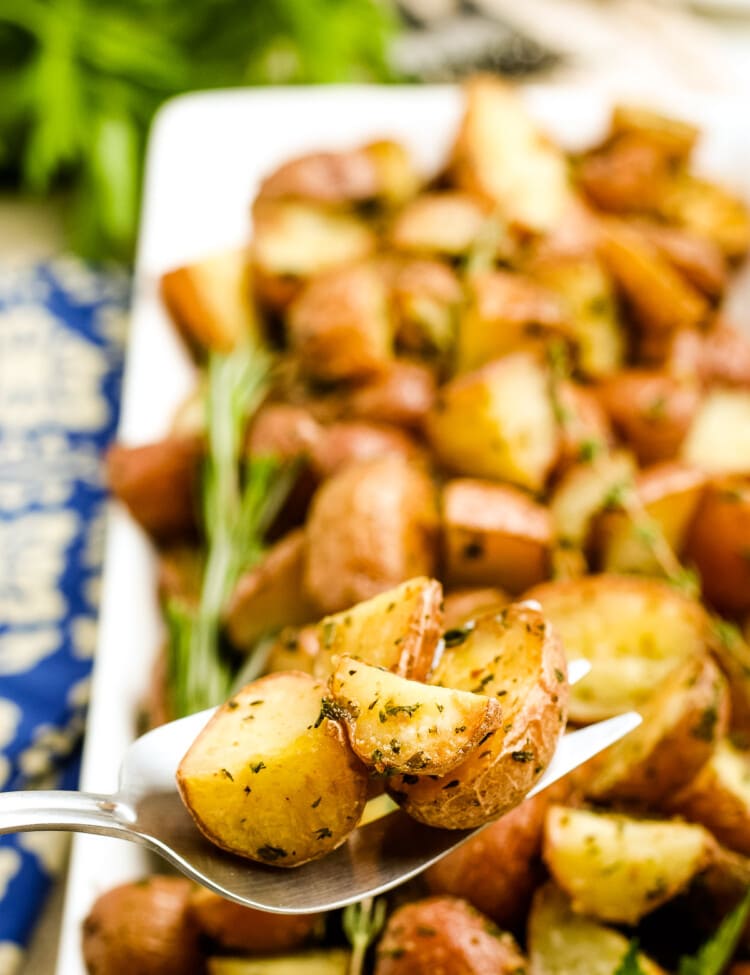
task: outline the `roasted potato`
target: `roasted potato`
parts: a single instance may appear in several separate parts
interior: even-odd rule
[[[572,910],[569,898],[551,882],[536,891],[529,918],[527,940],[531,975],[617,975],[629,948],[629,941],[624,935]],[[662,969],[639,951],[637,955],[638,965],[643,975],[667,975]]]
[[[687,162],[700,136],[700,130],[694,125],[686,121],[662,114],[642,105],[621,104],[614,107],[611,119],[611,131],[613,136],[618,137],[625,135],[637,136],[641,142],[654,146],[671,162]]]
[[[309,597],[322,612],[336,612],[371,597],[415,576],[434,574],[437,546],[437,513],[434,487],[426,471],[396,455],[348,466],[322,484],[313,500],[306,528],[304,587]]]
[[[89,975],[197,975],[203,971],[203,960],[199,944],[199,931],[188,909],[192,886],[187,880],[175,877],[154,876],[116,887],[99,896],[83,924],[82,951]]]
[[[654,222],[639,221],[635,226],[638,232],[692,285],[712,301],[718,301],[726,289],[728,281],[728,269],[723,254],[715,242],[686,230],[668,226]]]
[[[250,456],[273,456],[283,461],[294,460],[311,455],[320,443],[324,436],[323,428],[306,408],[286,403],[267,403],[260,408],[253,418],[248,434],[246,448]]]
[[[468,372],[518,349],[542,349],[554,338],[564,339],[570,334],[561,305],[556,296],[525,275],[503,270],[494,270],[471,276],[467,284],[468,302],[459,319],[455,362],[457,372]]]
[[[262,181],[257,199],[295,199],[333,206],[377,202],[393,205],[403,202],[416,190],[418,179],[408,152],[402,144],[383,139],[353,149],[336,152],[317,152],[292,159],[280,166]]]
[[[653,370],[629,369],[616,374],[599,385],[597,391],[600,402],[610,419],[615,429],[635,453],[640,463],[645,465],[676,458],[700,408],[701,388],[691,379]]]
[[[303,584],[306,540],[304,530],[298,529],[287,535],[269,549],[258,564],[240,576],[229,599],[224,615],[225,628],[232,643],[237,649],[250,651],[260,637],[284,626],[310,622],[317,615],[315,607],[305,595]]]
[[[585,458],[567,470],[555,489],[550,502],[550,510],[555,536],[562,543],[581,548],[586,544],[596,515],[608,506],[623,491],[630,490],[635,481],[637,466],[631,454],[623,450],[607,452],[594,447]]]
[[[210,958],[208,965],[208,975],[348,975],[350,952],[337,948],[330,949],[313,950],[291,955],[253,958],[255,959],[220,957]]]
[[[684,550],[688,533],[706,485],[706,476],[700,471],[682,464],[668,462],[645,469],[637,475],[634,485],[634,497],[641,516],[634,519],[632,514],[612,507],[598,515],[593,531],[600,569],[606,572],[663,575],[663,566],[657,557],[659,546],[665,542],[673,553],[681,554]]]
[[[109,487],[114,496],[126,506],[132,516],[154,540],[160,543],[178,542],[195,534],[199,508],[198,485],[199,466],[204,452],[203,441],[198,437],[171,437],[154,443],[132,447],[117,443],[109,449],[107,456],[107,478]]]
[[[668,161],[659,147],[633,135],[624,135],[586,154],[579,161],[575,171],[578,185],[587,199],[597,208],[606,212],[624,214],[657,212],[664,197],[670,168]]]
[[[286,627],[280,631],[270,648],[265,663],[265,672],[270,673],[293,670],[315,674],[316,660],[321,651],[318,636],[317,625],[308,625],[301,627]]]
[[[287,337],[306,374],[318,380],[331,381],[361,377],[380,371],[388,362],[392,354],[393,329],[384,280],[375,267],[366,264],[331,269],[314,277],[306,284],[290,306],[286,319]]]
[[[243,337],[258,337],[258,326],[253,305],[249,275],[249,257],[244,247],[223,252],[168,272],[161,277],[162,298],[191,349],[203,354],[211,350],[227,354]]]
[[[676,375],[694,377],[706,386],[750,386],[750,339],[736,328],[720,320],[709,332],[684,331],[677,334],[671,345],[666,368]]]
[[[253,207],[254,228],[251,256],[255,294],[261,302],[275,309],[284,309],[298,293],[306,279],[341,265],[361,260],[371,254],[375,247],[375,234],[363,219],[353,214],[306,202],[290,200],[258,200]]]
[[[189,909],[201,932],[224,949],[260,954],[290,951],[301,946],[311,938],[316,929],[320,927],[323,917],[319,914],[295,915],[271,914],[243,906],[225,899],[202,887],[191,894]]]
[[[385,456],[399,455],[407,459],[418,459],[422,453],[420,447],[407,432],[394,426],[366,421],[351,420],[334,423],[324,429],[320,438],[312,450],[310,458],[313,470],[321,478],[329,477],[350,463],[370,460]]]
[[[348,417],[370,419],[380,422],[421,430],[425,419],[434,404],[436,396],[436,382],[434,374],[430,368],[420,364],[403,361],[394,361],[382,372],[352,389],[343,397],[342,409]]]
[[[443,603],[444,629],[449,630],[459,628],[470,621],[493,612],[497,612],[506,606],[511,600],[510,594],[496,587],[474,588],[459,589],[449,593],[444,598]]]
[[[750,473],[750,391],[743,390],[717,389],[708,393],[698,409],[682,444],[681,455],[685,461],[711,473]]]
[[[496,77],[482,76],[464,83],[465,108],[452,154],[451,172],[457,186],[486,199],[510,223],[533,232],[547,232],[561,220],[571,196],[565,159],[561,151],[539,132],[513,88]]]
[[[679,592],[668,584],[652,579],[604,574],[574,580],[545,583],[529,591],[525,597],[540,602],[545,617],[558,633],[569,655],[588,659],[592,670],[571,690],[569,712],[571,720],[582,723],[599,720],[635,708],[640,708],[670,671],[683,660],[704,652],[711,637],[710,619],[700,603]]]
[[[502,928],[516,930],[522,926],[527,914],[532,895],[544,876],[540,855],[545,814],[550,802],[563,800],[570,791],[569,782],[561,781],[519,805],[433,865],[423,875],[431,893],[464,898]]]
[[[565,724],[568,694],[565,658],[561,643],[540,612],[528,604],[514,604],[495,615],[483,616],[462,629],[445,633],[445,651],[431,679],[432,683],[497,698],[504,709],[502,730],[489,735],[463,763],[443,777],[405,775],[388,780],[388,793],[417,821],[445,828],[472,828],[491,821],[519,804],[543,772],[552,757]]]
[[[750,245],[750,217],[746,203],[720,186],[683,171],[671,182],[668,192],[659,207],[660,216],[668,222],[673,223],[715,243],[729,261],[737,261],[746,254]]]
[[[453,348],[459,310],[464,300],[463,286],[456,272],[450,265],[437,260],[411,259],[399,264],[391,286],[391,296],[396,318],[396,330],[397,346],[408,353],[437,358],[445,357]]]
[[[710,648],[728,680],[731,700],[730,715],[730,729],[733,738],[742,743],[743,747],[750,746],[750,648],[737,627],[715,616],[712,620]]]
[[[558,455],[558,430],[550,391],[548,371],[531,355],[523,352],[510,355],[451,381],[441,388],[436,403],[427,420],[427,431],[430,442],[439,460],[458,474],[506,481],[531,490],[541,490]]]
[[[583,374],[593,378],[605,376],[622,367],[626,350],[626,333],[620,321],[613,287],[601,264],[594,254],[574,255],[537,260],[532,266],[529,273],[556,297],[567,324],[567,334],[574,343],[576,363]]]
[[[686,281],[660,253],[658,249],[633,227],[611,219],[602,225],[598,250],[604,265],[625,297],[640,329],[658,335],[701,325],[709,315],[709,306],[702,294]]]
[[[443,563],[447,583],[454,586],[495,585],[517,594],[548,577],[553,536],[552,520],[547,509],[516,488],[477,480],[457,479],[448,482],[443,489],[442,512]]]
[[[512,936],[501,932],[486,918],[465,901],[450,897],[435,897],[403,905],[391,915],[378,945],[375,975],[468,975],[524,975],[526,970],[525,960]]]
[[[642,707],[643,721],[641,725],[606,751],[594,764],[596,769],[586,785],[586,794],[598,800],[627,800],[644,805],[668,803],[677,791],[695,778],[710,759],[716,744],[728,728],[729,696],[726,680],[710,656],[697,656],[686,660],[675,668]]]
[[[424,680],[431,669],[438,642],[442,632],[442,587],[437,580],[417,577],[336,614],[325,617],[318,626],[317,642],[320,648],[315,664],[316,676],[327,678],[335,667],[336,659],[345,654],[374,666],[389,669],[399,676],[417,681]]]
[[[545,824],[544,859],[555,882],[571,898],[573,911],[601,920],[631,925],[681,892],[710,861],[716,844],[710,834],[702,827],[677,821],[636,819],[616,813],[591,811],[556,805],[548,810]]]
[[[693,822],[702,823],[725,847],[750,856],[750,753],[737,749],[727,739],[718,742],[709,760],[689,784],[668,799],[668,807],[674,812]]]
[[[216,712],[179,764],[177,781],[182,799],[201,831],[211,842],[232,853],[275,866],[292,867],[324,856],[342,843],[357,824],[367,799],[367,771],[352,754],[343,728],[322,705],[326,686],[303,672],[272,674],[247,685]]]
[[[556,470],[556,474],[563,474],[572,464],[590,462],[605,452],[612,446],[614,439],[609,420],[594,391],[590,388],[571,381],[556,382],[556,410],[558,414],[560,441],[559,455]]]
[[[502,723],[503,713],[499,701],[483,695],[406,679],[383,668],[370,666],[355,658],[343,655],[328,680],[335,714],[340,715],[346,725],[352,749],[362,762],[380,774],[444,775],[456,768],[487,736],[495,733]]]
[[[397,250],[420,255],[441,255],[449,257],[459,257],[470,252],[482,235],[487,234],[491,210],[485,201],[467,193],[447,191],[439,193],[423,193],[406,205],[395,219],[390,232],[390,242]]]

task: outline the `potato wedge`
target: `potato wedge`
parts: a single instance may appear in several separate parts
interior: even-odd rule
[[[205,888],[198,888],[191,893],[189,911],[202,933],[224,949],[255,953],[270,953],[294,950],[310,940],[316,928],[320,926],[323,918],[322,914],[293,915],[271,914],[240,905],[225,899]]]
[[[344,398],[342,408],[348,417],[365,418],[380,422],[421,430],[425,419],[434,404],[436,396],[436,382],[434,372],[426,366],[407,361],[393,361],[382,373],[370,378],[350,391]]]
[[[291,955],[250,958],[215,957],[208,960],[208,975],[348,975],[350,952],[339,948],[330,948],[303,952]]]
[[[717,744],[710,758],[693,780],[669,799],[668,809],[688,820],[703,824],[725,847],[750,856],[750,753],[737,749],[725,738]]]
[[[629,940],[621,933],[574,912],[571,908],[569,898],[551,882],[536,891],[529,918],[527,939],[531,975],[617,975],[629,947]],[[662,969],[641,952],[637,954],[638,964],[643,975],[667,975]]]
[[[750,746],[750,647],[737,627],[717,617],[712,618],[710,648],[728,680],[731,700],[730,715],[730,730],[733,738],[746,747]]]
[[[305,591],[322,612],[337,612],[419,575],[432,575],[436,564],[438,524],[434,486],[424,469],[396,455],[348,466],[322,484],[313,500],[306,528]]]
[[[660,148],[645,140],[629,135],[625,135],[585,154],[579,161],[575,171],[578,185],[587,199],[597,208],[606,212],[624,214],[657,212],[664,197],[669,173],[668,162]]]
[[[642,820],[614,813],[601,813],[557,805],[548,810],[545,824],[544,859],[556,883],[570,898],[573,911],[612,923],[635,924],[643,917],[681,892],[711,859],[716,843],[703,827],[676,821]]]
[[[464,84],[465,109],[453,151],[451,167],[453,177],[459,187],[488,200],[506,220],[527,230],[538,232],[548,231],[559,222],[571,197],[565,158],[560,150],[539,132],[513,87],[493,76],[480,76]]]
[[[333,206],[377,202],[393,205],[407,199],[416,190],[418,178],[407,150],[402,144],[383,139],[353,149],[336,152],[317,152],[291,159],[280,166],[262,181],[258,199],[295,199]]]
[[[328,682],[335,712],[345,723],[352,749],[364,764],[381,774],[445,775],[461,763],[487,735],[496,732],[502,722],[503,713],[499,702],[483,695],[406,679],[381,668],[372,666],[345,654],[339,660]]]
[[[195,535],[199,508],[198,487],[199,468],[204,451],[202,437],[170,437],[155,443],[133,447],[117,443],[109,448],[106,461],[108,486],[115,497],[125,505],[132,516],[150,536],[160,543],[176,542]]]
[[[444,828],[471,828],[487,823],[518,805],[539,777],[552,757],[565,723],[568,694],[565,658],[561,643],[540,612],[528,604],[514,604],[497,614],[480,617],[474,624],[445,634],[446,649],[430,681],[435,684],[495,697],[503,705],[503,729],[489,736],[468,758],[448,775],[436,778],[407,775],[390,779],[387,791],[415,820]]]
[[[357,824],[366,803],[367,771],[353,756],[341,725],[329,717],[322,706],[326,686],[305,673],[291,672],[270,675],[247,685],[217,711],[182,759],[176,776],[182,799],[201,831],[211,842],[232,853],[274,866],[291,867],[322,857],[340,845]]]
[[[497,613],[511,601],[510,595],[497,587],[459,589],[447,594],[443,599],[444,630],[456,629],[480,616],[486,615],[492,612]]]
[[[573,255],[536,261],[529,271],[541,285],[557,296],[568,327],[567,333],[576,345],[575,359],[581,372],[591,378],[605,376],[622,367],[626,350],[626,333],[620,322],[613,287],[601,264],[593,253],[583,256]]]
[[[93,975],[166,975],[199,971],[203,961],[199,943],[199,929],[188,911],[192,885],[182,877],[152,876],[144,879],[114,887],[98,897],[83,923],[82,949],[87,971]]]
[[[570,467],[555,488],[550,504],[550,512],[554,528],[555,537],[564,544],[580,548],[586,545],[596,515],[605,508],[619,492],[629,489],[634,484],[637,467],[634,459],[628,451],[620,450],[605,453],[593,448],[588,458]]]
[[[163,274],[161,281],[162,296],[180,331],[190,347],[201,354],[211,351],[229,352],[242,337],[258,336],[258,325],[253,305],[249,268],[249,257],[245,247],[219,253]]]
[[[686,377],[678,377],[654,370],[629,369],[621,372],[600,384],[597,390],[600,401],[616,430],[636,454],[640,463],[645,465],[675,458],[678,454],[700,408],[701,390],[695,381]]]
[[[423,193],[407,204],[396,217],[390,231],[390,243],[398,250],[421,255],[440,255],[455,257],[464,255],[472,249],[482,234],[486,232],[492,209],[484,201],[467,193],[447,191],[439,193]]]
[[[370,421],[357,421],[353,420],[334,423],[324,429],[320,438],[311,451],[311,466],[320,479],[331,476],[349,464],[383,457],[400,455],[408,460],[418,460],[422,454],[421,448],[407,432],[394,426]]]
[[[571,691],[569,710],[571,721],[588,723],[641,707],[671,670],[683,660],[705,652],[711,637],[710,619],[700,604],[665,583],[651,579],[603,574],[574,580],[546,583],[529,591],[525,597],[540,602],[546,618],[558,633],[569,655],[588,659],[592,669]]]
[[[711,473],[750,473],[750,390],[723,390],[717,389],[708,393],[696,413],[681,447],[681,456],[685,461]]]
[[[525,960],[512,936],[501,932],[486,918],[465,901],[449,897],[434,897],[406,904],[391,914],[377,949],[375,975],[460,975],[519,975],[525,971]]]
[[[281,630],[268,651],[268,655],[265,662],[265,673],[273,673],[294,670],[315,675],[316,659],[321,652],[318,636],[317,625],[309,625],[300,627],[287,626]]]
[[[671,182],[668,192],[660,204],[660,215],[670,223],[676,224],[714,242],[730,261],[737,261],[746,254],[750,245],[750,213],[745,202],[722,187],[687,172],[683,172]]]
[[[310,277],[335,267],[360,260],[372,253],[376,242],[373,230],[356,215],[305,202],[286,200],[259,200],[253,207],[254,229],[251,256],[255,294],[262,302],[274,308],[285,308],[298,292],[302,283]]]
[[[287,535],[269,549],[258,564],[240,576],[230,597],[224,615],[224,625],[234,648],[250,652],[259,638],[285,626],[309,622],[316,617],[316,609],[305,596],[303,585],[303,575],[306,543],[304,530],[298,529]]]
[[[733,386],[750,387],[750,340],[740,329],[720,320],[709,332],[687,331],[678,333],[671,344],[666,369],[678,376],[694,377],[707,386]]]
[[[456,586],[497,585],[516,595],[549,576],[552,541],[552,522],[548,510],[519,489],[478,480],[456,479],[444,485],[442,505],[443,541],[443,561],[447,584]]]
[[[613,445],[614,436],[607,416],[592,388],[570,381],[563,381],[556,384],[557,411],[559,420],[560,452],[555,473],[564,473],[572,464],[590,462],[604,453]]]
[[[403,350],[419,355],[439,358],[447,354],[453,347],[459,310],[464,298],[462,284],[455,270],[449,265],[437,260],[414,259],[403,262],[395,272],[392,287],[392,301],[395,309],[397,345]]]
[[[666,226],[661,223],[640,221],[635,225],[637,230],[686,280],[690,284],[712,301],[718,301],[726,289],[728,281],[728,268],[723,254],[715,242],[684,229]]]
[[[253,418],[247,438],[247,451],[250,456],[273,456],[281,460],[296,460],[310,455],[323,439],[324,433],[321,426],[308,410],[303,407],[285,403],[272,403],[263,404]]]
[[[541,490],[556,459],[558,450],[558,433],[546,369],[529,353],[514,353],[444,385],[427,420],[427,431],[430,442],[440,461],[458,474],[507,481],[530,490]]]
[[[698,326],[706,320],[710,309],[704,297],[684,279],[647,239],[631,226],[611,220],[603,224],[599,240],[599,254],[605,266],[626,298],[639,327],[646,332],[661,334]]]
[[[635,480],[634,490],[637,503],[643,514],[636,520],[624,510],[607,509],[598,516],[593,531],[598,558],[597,563],[604,572],[635,573],[659,576],[663,574],[663,569],[655,553],[655,541],[658,536],[666,541],[672,551],[679,555],[684,551],[688,533],[703,493],[707,479],[703,472],[682,464],[668,462],[650,467],[640,472]]]
[[[587,795],[599,800],[629,800],[644,805],[668,803],[677,791],[695,778],[710,759],[717,742],[726,731],[729,717],[729,695],[726,680],[710,656],[697,656],[685,661],[671,672],[642,708],[643,724],[606,751],[595,765],[596,770],[585,786]]]
[[[637,136],[640,141],[654,146],[668,159],[673,162],[687,162],[700,137],[699,127],[683,120],[664,115],[642,105],[621,105],[614,106],[611,121],[611,131],[613,136],[619,137],[626,135]]]
[[[468,372],[509,353],[523,349],[542,350],[548,342],[557,337],[564,338],[570,334],[561,305],[554,295],[525,275],[502,270],[495,270],[471,276],[467,282],[468,303],[459,319],[456,356],[456,372]]]
[[[393,327],[388,306],[385,283],[373,266],[362,264],[331,270],[318,275],[307,284],[290,306],[286,320],[287,337],[306,374],[317,380],[332,381],[361,377],[380,371],[391,357]]]
[[[317,641],[320,648],[315,664],[315,675],[327,678],[334,669],[337,657],[348,655],[373,666],[385,668],[402,677],[418,681],[425,680],[432,666],[434,656],[442,631],[442,587],[437,580],[417,577],[336,614],[325,617],[319,624]]]
[[[570,783],[561,781],[522,803],[430,867],[423,876],[431,893],[462,897],[504,929],[518,930],[523,926],[534,891],[543,879],[544,872],[540,857],[545,816],[549,803],[564,801],[570,792]]]

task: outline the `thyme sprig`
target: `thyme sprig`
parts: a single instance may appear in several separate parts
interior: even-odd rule
[[[344,909],[342,920],[344,932],[352,947],[352,952],[349,964],[348,975],[362,975],[365,958],[368,949],[383,928],[386,917],[386,901],[382,898],[375,899],[369,897],[360,902],[349,905]]]

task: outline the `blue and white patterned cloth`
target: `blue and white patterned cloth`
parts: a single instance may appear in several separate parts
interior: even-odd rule
[[[96,632],[105,498],[101,458],[114,434],[118,417],[128,279],[116,269],[98,271],[73,258],[62,258],[42,265],[0,270],[0,791],[54,784],[76,787],[77,752],[82,732]],[[14,973],[62,853],[59,834],[32,833],[0,837],[0,975]]]

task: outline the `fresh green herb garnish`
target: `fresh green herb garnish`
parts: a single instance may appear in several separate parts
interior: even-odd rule
[[[616,970],[614,975],[645,975],[639,961],[639,943],[637,939],[633,939],[629,944],[626,952]]]
[[[695,955],[681,957],[679,965],[679,975],[721,975],[731,961],[750,914],[750,889],[743,898],[724,919],[714,934],[698,951]]]
[[[386,902],[382,897],[375,900],[370,897],[359,903],[348,905],[343,912],[342,921],[345,934],[352,947],[352,954],[349,962],[348,975],[362,975],[366,953],[368,948],[383,928],[386,917]]]

